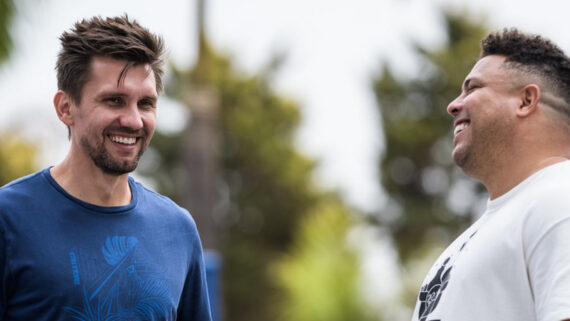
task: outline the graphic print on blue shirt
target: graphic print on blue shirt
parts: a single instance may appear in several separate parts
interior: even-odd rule
[[[418,313],[418,321],[426,321],[429,316],[436,308],[450,280],[452,269],[456,258],[459,254],[466,246],[471,239],[478,231],[474,231],[469,237],[461,246],[456,254],[446,258],[441,266],[437,271],[435,275],[429,283],[423,285],[420,291],[418,300],[420,301],[420,307]],[[438,319],[433,319],[429,321],[441,321]]]
[[[66,313],[75,320],[86,321],[121,320],[161,320],[171,313],[172,304],[169,299],[169,289],[164,268],[143,261],[144,255],[137,255],[141,245],[136,237],[128,236],[113,236],[107,238],[96,257],[87,256],[80,250],[74,249],[69,253],[73,282],[82,298],[82,306],[67,306],[63,308]]]

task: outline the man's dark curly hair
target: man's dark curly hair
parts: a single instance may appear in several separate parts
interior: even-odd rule
[[[58,88],[71,96],[75,103],[81,103],[81,92],[90,75],[90,66],[92,58],[96,56],[108,57],[128,62],[117,81],[120,82],[130,67],[141,64],[149,64],[154,72],[157,93],[162,91],[163,59],[164,47],[162,38],[152,33],[134,20],[129,20],[128,15],[118,17],[108,18],[94,17],[90,19],[80,21],[74,24],[74,28],[63,33],[60,37],[62,48],[59,53],[56,65]]]
[[[565,109],[560,111],[570,116],[570,58],[557,46],[549,40],[538,35],[526,34],[514,28],[509,29],[505,29],[501,32],[492,33],[482,40],[482,49],[480,58],[491,55],[501,55],[506,57],[507,66],[540,77],[549,88],[542,88],[543,90],[547,89],[564,100],[566,106],[557,109]]]

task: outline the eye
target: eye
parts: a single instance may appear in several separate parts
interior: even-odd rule
[[[124,104],[124,101],[122,97],[108,97],[104,99],[105,103],[106,103],[111,106],[120,106]]]
[[[151,99],[143,99],[138,103],[139,107],[146,109],[150,109],[155,108],[155,101]]]
[[[466,88],[466,92],[469,93],[476,89],[480,88],[480,86],[476,85],[471,85]]]

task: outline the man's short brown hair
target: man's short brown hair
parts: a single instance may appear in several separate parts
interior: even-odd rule
[[[164,45],[161,37],[152,33],[134,20],[130,20],[127,15],[118,17],[108,18],[95,17],[75,23],[72,29],[63,33],[60,37],[62,48],[59,53],[56,68],[57,73],[58,89],[64,91],[69,94],[75,103],[80,103],[82,88],[89,79],[90,75],[90,66],[92,58],[96,56],[109,57],[120,60],[124,60],[128,62],[117,81],[120,82],[130,67],[141,64],[149,64],[154,72],[157,93],[162,91],[162,77],[164,73],[163,60]]]

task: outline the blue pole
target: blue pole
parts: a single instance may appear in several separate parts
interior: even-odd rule
[[[217,251],[209,250],[204,250],[204,256],[206,271],[206,275],[208,288],[209,298],[213,321],[221,321],[221,283],[221,274],[222,260],[221,256]]]

